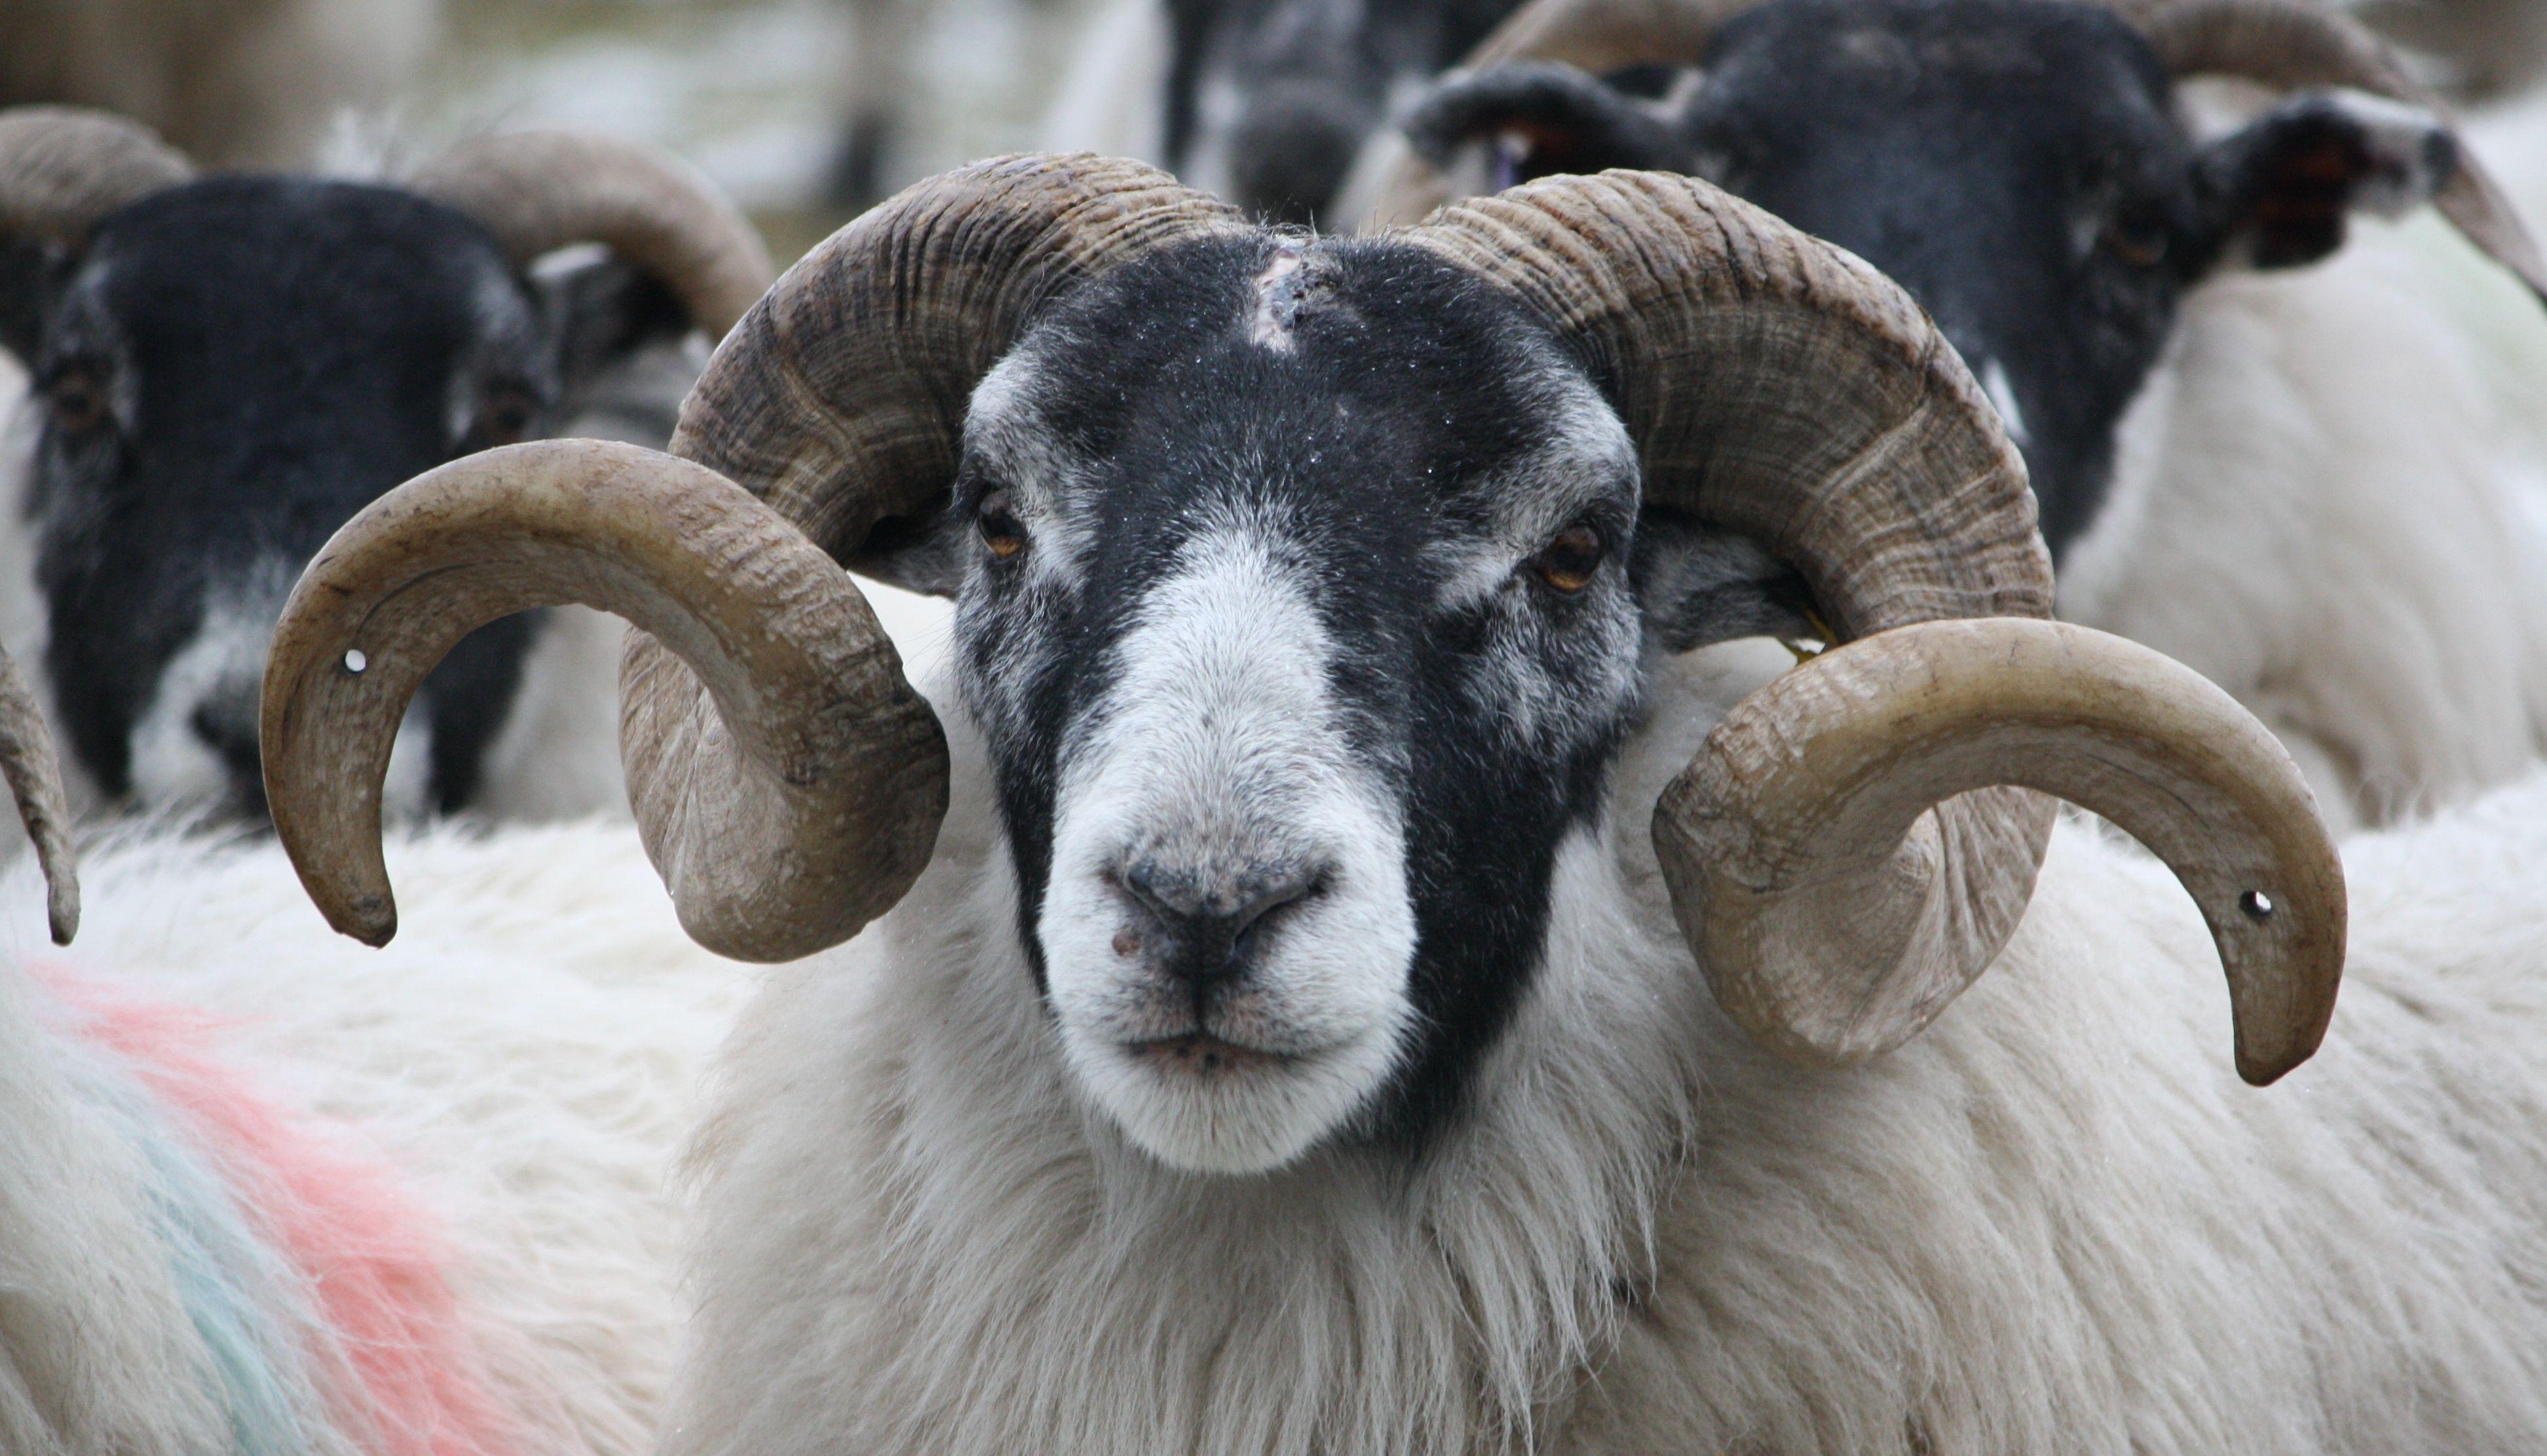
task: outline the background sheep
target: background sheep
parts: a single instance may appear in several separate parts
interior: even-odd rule
[[[634,1452],[650,1437],[671,1348],[670,1210],[661,1185],[703,1055],[739,1000],[745,978],[680,939],[629,834],[583,827],[402,842],[395,854],[442,922],[389,957],[348,954],[307,915],[276,848],[130,837],[90,858],[86,888],[92,934],[77,950],[33,954],[37,871],[23,863],[9,878],[11,951],[0,974],[0,1258],[11,1294],[0,1308],[0,1442],[13,1452],[253,1453],[290,1451],[473,1456],[532,1451]],[[0,744],[55,879],[56,934],[77,918],[47,742],[25,687],[0,663]]]
[[[1419,0],[1411,4],[1365,5],[1347,0],[1118,0],[1096,18],[1044,129],[1046,145],[1157,160],[1194,185],[1275,219],[1304,223],[1325,215],[1363,138],[1381,126],[1402,92],[1461,56],[1513,8],[1517,0]],[[1122,97],[1159,108],[1155,119],[1127,117]]]
[[[634,618],[627,745],[637,814],[692,935],[773,961],[856,941],[778,973],[740,1033],[701,1151],[700,1303],[666,1443],[671,1451],[1552,1451],[2528,1450],[2546,1430],[2540,946],[2538,786],[2365,857],[2357,981],[2319,1069],[2344,950],[2342,881],[2296,771],[2258,725],[2189,671],[2048,615],[2052,583],[2019,465],[1979,388],[1911,301],[1862,265],[1691,179],[1636,173],[1537,183],[1386,239],[1312,241],[1259,227],[1142,168],[1027,157],[944,178],[844,229],[747,316],[692,396],[674,459],[571,442],[516,447],[416,479],[342,532],[287,611],[270,687],[276,823],[330,921],[377,942],[396,921],[370,836],[387,742],[408,693],[470,622],[568,590]],[[1745,697],[1676,653],[1700,622],[1784,610],[1783,563],[1844,644]],[[957,596],[950,669],[924,698],[899,672],[837,558]],[[2152,862],[1998,782],[2075,795],[2164,852],[2201,920]],[[2242,1090],[2218,1062],[2217,951],[2232,1010]]]
[[[0,338],[31,369],[35,408],[20,443],[37,601],[12,635],[41,642],[45,688],[93,798],[155,809],[262,810],[254,700],[274,614],[299,567],[341,520],[392,484],[440,459],[591,418],[584,392],[617,363],[659,341],[721,331],[767,284],[770,266],[749,226],[687,168],[647,148],[552,133],[488,138],[459,147],[400,187],[277,176],[193,178],[184,160],[133,128],[88,114],[37,110],[0,117],[0,169],[15,251]],[[401,809],[536,817],[587,813],[621,803],[610,753],[615,626],[583,613],[495,623],[453,659],[417,716],[399,773]],[[604,244],[546,268],[538,260],[580,243]]]
[[[2365,34],[2287,8],[2249,5],[2237,43],[2217,45],[2190,29],[2205,13],[2151,6],[2136,30],[2075,5],[1980,0],[1937,6],[1790,0],[1663,8],[1548,3],[1524,12],[1479,54],[1571,57],[1597,67],[1647,66],[1625,77],[1657,101],[1559,66],[1516,64],[1444,82],[1410,114],[1410,133],[1430,164],[1394,162],[1375,144],[1363,173],[1376,217],[1403,218],[1451,194],[1536,175],[1618,165],[1699,170],[1888,271],[1921,298],[1992,392],[2024,449],[2063,577],[2063,615],[2151,643],[2215,678],[2267,720],[2301,757],[2331,814],[2374,821],[2455,799],[2522,772],[2547,729],[2547,616],[2538,540],[2520,493],[2519,433],[2451,294],[2474,288],[2496,330],[2540,335],[2512,281],[2476,280],[2427,235],[2371,222],[2347,242],[2346,211],[2395,214],[2431,195],[2496,254],[2539,279],[2534,250],[2480,172],[2430,167],[2463,149],[2435,115],[2365,95],[2418,96]],[[2218,72],[2301,89],[2223,110]],[[1856,60],[1868,37],[1888,38],[1912,64],[1895,72]],[[1951,38],[1984,35],[2001,48],[1952,47]],[[1672,65],[1706,55],[1706,78]]]

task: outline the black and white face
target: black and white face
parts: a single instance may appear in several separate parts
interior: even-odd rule
[[[302,567],[333,531],[385,490],[462,454],[522,438],[549,421],[566,383],[644,327],[659,329],[667,297],[589,276],[536,285],[520,277],[483,230],[462,214],[390,188],[276,177],[222,177],[166,190],[105,218],[83,254],[13,276],[8,346],[28,364],[44,412],[29,498],[50,627],[44,664],[71,750],[104,792],[154,808],[263,809],[257,730],[258,685],[275,620]],[[463,804],[516,692],[531,623],[515,617],[469,637],[428,680],[392,765],[392,802],[412,811]]]
[[[2145,39],[2105,7],[2063,0],[1770,0],[1726,23],[1710,43],[1704,69],[1666,80],[1653,98],[1555,66],[1512,66],[1445,81],[1410,112],[1407,133],[1421,151],[1490,185],[1622,165],[1702,175],[1804,230],[1855,252],[1906,288],[1931,313],[1992,397],[2022,449],[2056,556],[2093,521],[2107,496],[2120,421],[2164,352],[2185,290],[2224,266],[2288,267],[2320,260],[2342,244],[2348,211],[2394,212],[2423,201],[2448,176],[2455,151],[2442,124],[2424,112],[2344,92],[2301,96],[2218,140],[2197,140],[2179,115],[2173,82]]]
[[[1404,244],[1257,237],[1184,245],[1101,279],[1037,325],[975,392],[940,581],[959,580],[958,652],[966,700],[989,739],[1022,905],[1019,930],[1079,1086],[1133,1142],[1177,1167],[1233,1173],[1275,1167],[1330,1140],[1420,1140],[1458,1111],[1465,1080],[1527,995],[1541,952],[1560,847],[1599,825],[1610,764],[1637,715],[1644,653],[1686,645],[1712,623],[1777,631],[1801,596],[1793,574],[1751,547],[1678,521],[1658,522],[1639,551],[1638,465],[1619,416],[1547,330],[1485,286]]]

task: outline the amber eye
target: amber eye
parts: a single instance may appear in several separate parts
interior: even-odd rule
[[[978,508],[978,525],[984,544],[995,557],[1006,558],[1013,556],[1025,546],[1024,529],[1010,508],[1010,493],[1005,489],[993,489],[983,497]]]
[[[1591,583],[1603,559],[1605,543],[1600,531],[1589,523],[1577,522],[1560,531],[1537,557],[1533,564],[1543,581],[1556,590],[1569,595],[1580,591]]]
[[[2165,259],[2169,246],[2169,236],[2162,223],[2149,216],[2126,214],[2116,216],[2107,226],[2102,239],[2106,249],[2126,264],[2142,268],[2154,267]]]
[[[106,389],[96,374],[87,369],[74,367],[62,371],[44,388],[44,397],[54,425],[64,433],[78,435],[90,433],[106,423],[111,411]]]
[[[528,390],[515,386],[499,385],[488,388],[482,401],[478,416],[478,433],[483,444],[488,448],[518,443],[528,436],[537,414],[537,401]]]

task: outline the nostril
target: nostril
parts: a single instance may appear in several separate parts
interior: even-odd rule
[[[1194,894],[1194,879],[1166,870],[1154,860],[1144,859],[1125,867],[1120,874],[1120,882],[1124,890],[1146,909],[1163,921],[1173,922],[1192,918],[1201,911],[1200,897]]]
[[[1228,875],[1203,875],[1169,868],[1152,858],[1128,864],[1118,875],[1124,893],[1189,949],[1207,943],[1234,948],[1272,912],[1319,893],[1328,878],[1324,868],[1261,865]]]
[[[1235,932],[1242,940],[1274,911],[1312,897],[1322,888],[1326,877],[1322,872],[1293,872],[1267,878],[1249,887],[1231,915]]]

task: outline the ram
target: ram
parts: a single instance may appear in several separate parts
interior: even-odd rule
[[[0,341],[28,366],[37,411],[21,483],[42,598],[43,681],[79,770],[81,796],[154,809],[260,809],[254,708],[266,642],[285,593],[310,553],[362,505],[418,471],[465,452],[550,429],[581,406],[581,389],[649,341],[722,331],[769,282],[769,264],[748,224],[685,166],[650,148],[559,133],[498,135],[461,144],[400,187],[281,175],[205,175],[140,128],[95,114],[30,108],[0,116],[0,237],[17,244],[0,297]],[[617,628],[585,613],[496,623],[457,653],[420,706],[398,773],[403,808],[534,818],[588,813],[618,804],[608,684]],[[560,249],[599,242],[545,272],[525,271]]]
[[[906,193],[813,252],[743,321],[689,399],[672,456],[574,441],[520,446],[445,466],[370,507],[313,559],[279,632],[264,720],[278,832],[331,924],[378,944],[398,922],[377,842],[380,775],[406,697],[474,621],[570,598],[631,619],[622,719],[638,821],[689,933],[728,955],[788,961],[745,1016],[698,1147],[697,1299],[663,1446],[668,1452],[1880,1452],[2529,1450],[2547,1430],[2547,1318],[2536,1257],[2547,1199],[2537,788],[2380,853],[2349,892],[2289,758],[2225,693],[2138,644],[2061,624],[2020,458],[1943,336],[1880,274],[1693,178],[1627,173],[1537,183],[1372,240],[1264,229],[1133,163],[1027,157],[989,162]],[[914,688],[840,562],[956,599],[945,676]],[[1815,618],[1843,642],[1738,699],[1697,644]],[[2076,798],[2165,854],[2202,915],[2147,857],[2056,815],[2040,790]],[[2354,982],[2318,1065],[2344,960],[2347,892],[2364,902]],[[2240,1069],[2256,1093],[2202,1051],[2233,1018]]]
[[[740,976],[681,940],[629,831],[583,826],[418,838],[401,846],[401,869],[446,914],[400,957],[357,965],[299,908],[290,871],[271,842],[218,849],[168,835],[128,838],[89,858],[87,941],[78,949],[0,962],[0,1448],[30,1456],[111,1452],[141,1456],[528,1456],[528,1452],[635,1453],[651,1438],[672,1355],[674,1212],[664,1186],[703,1056],[740,1001]],[[0,755],[50,886],[50,928],[65,943],[81,916],[60,788],[40,712],[12,665],[0,658]],[[35,876],[24,864],[7,882],[15,901]],[[13,945],[42,939],[13,922]]]
[[[2366,32],[2288,0],[2156,0],[2136,17],[2063,0],[1678,0],[1660,5],[1549,0],[1516,15],[1469,73],[1439,84],[1406,118],[1416,156],[1377,189],[1379,217],[1419,215],[1438,197],[1538,175],[1625,166],[1701,174],[1864,258],[1910,288],[1982,380],[2024,449],[2062,579],[2062,615],[2155,646],[2223,684],[2284,736],[2338,821],[2378,821],[2454,800],[2523,772],[2547,734],[2547,554],[2516,493],[2515,430],[2490,380],[2484,343],[2439,307],[2420,242],[2386,235],[2345,247],[2349,213],[2397,214],[2428,201],[2534,287],[2547,278],[2525,233],[2446,124]],[[2242,122],[2198,134],[2185,116],[2223,77],[2273,89],[2273,102]],[[1642,98],[1593,78],[1625,65],[1669,94]],[[2538,332],[2503,289],[2496,328]]]

